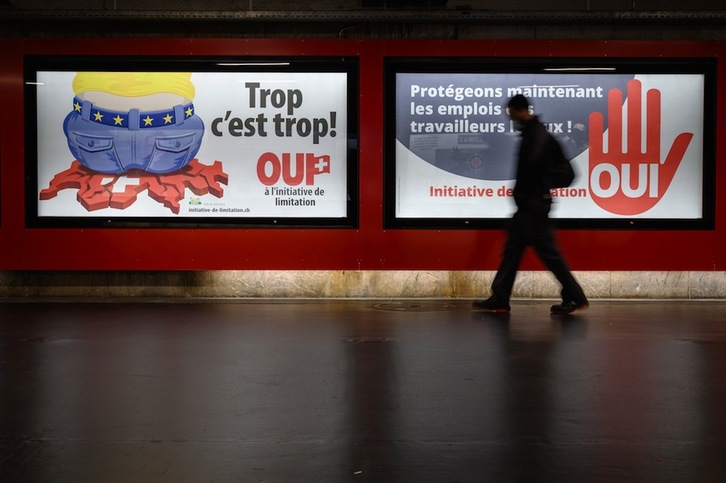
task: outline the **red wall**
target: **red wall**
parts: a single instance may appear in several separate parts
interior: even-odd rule
[[[182,39],[148,39],[0,39],[0,198],[2,215],[0,230],[0,270],[217,270],[272,269],[494,270],[498,264],[504,233],[499,230],[383,230],[383,60],[385,56],[598,57],[726,57],[726,50],[722,42],[562,41],[421,41]],[[358,229],[25,229],[24,184],[23,56],[27,54],[130,55],[343,55],[360,56],[360,221]],[[725,170],[726,128],[717,123],[715,230],[699,231],[562,230],[558,236],[573,270],[726,270],[726,200],[718,188],[726,186]],[[717,121],[726,116],[726,67],[718,62]],[[529,254],[522,268],[539,269],[542,265]]]

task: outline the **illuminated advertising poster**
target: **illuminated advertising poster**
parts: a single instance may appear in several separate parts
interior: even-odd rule
[[[706,131],[713,127],[705,125],[706,74],[702,73],[626,73],[572,68],[512,73],[461,72],[395,73],[395,141],[389,144],[387,161],[389,189],[388,223],[406,221],[508,219],[516,209],[512,196],[520,135],[506,115],[506,102],[516,94],[525,94],[539,119],[561,144],[577,175],[571,186],[554,190],[551,217],[570,220],[640,221],[645,220],[690,220],[700,223],[705,217],[706,184],[704,179]]]
[[[102,219],[205,220],[248,219],[271,223],[286,220],[324,224],[349,223],[351,219],[349,156],[349,72],[267,71],[164,71],[38,70],[34,74],[36,121],[37,219]]]

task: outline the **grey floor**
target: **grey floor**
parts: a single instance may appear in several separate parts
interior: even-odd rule
[[[628,302],[594,301],[589,311],[573,316],[550,316],[548,301],[515,301],[508,317],[472,311],[467,301],[247,301],[232,303],[144,303],[0,302],[0,479],[1,483],[185,482],[724,482],[726,473],[726,302]]]

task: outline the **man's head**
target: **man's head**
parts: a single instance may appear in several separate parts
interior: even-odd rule
[[[510,99],[507,105],[508,114],[511,120],[515,121],[526,122],[532,119],[533,115],[529,112],[529,103],[526,97],[520,94],[517,94]]]

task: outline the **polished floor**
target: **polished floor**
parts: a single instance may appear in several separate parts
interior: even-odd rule
[[[549,301],[514,301],[509,317],[471,311],[468,301],[259,301],[232,302],[142,303],[5,301],[0,304],[0,483],[331,482],[517,482],[726,482],[726,302],[595,301],[588,311],[572,316],[550,316]]]

